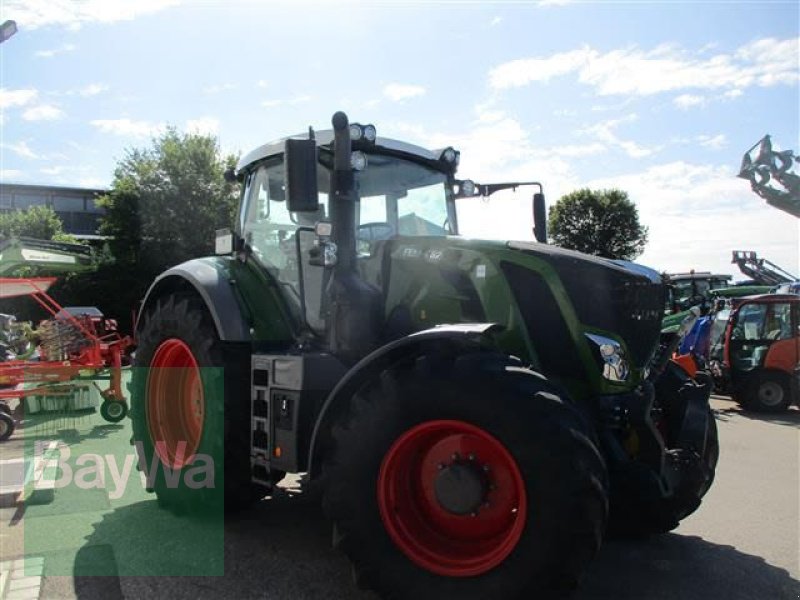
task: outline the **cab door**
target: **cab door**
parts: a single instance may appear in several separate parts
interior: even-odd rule
[[[733,378],[735,379],[759,369],[768,368],[791,373],[798,360],[796,313],[790,302],[749,302],[741,305],[733,318],[731,326],[728,347],[728,358]]]
[[[779,370],[791,375],[800,361],[800,335],[798,335],[798,309],[800,302],[777,302],[771,305],[773,322],[773,341],[768,350],[764,363],[764,368]]]

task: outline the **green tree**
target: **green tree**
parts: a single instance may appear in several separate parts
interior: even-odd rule
[[[238,185],[226,182],[223,175],[225,168],[236,163],[236,156],[222,156],[215,136],[181,133],[171,127],[147,148],[130,149],[117,166],[110,192],[99,201],[106,210],[99,232],[113,237],[110,248],[117,261],[124,265],[135,265],[142,274],[150,276],[168,267],[189,259],[213,253],[215,229],[232,225],[238,196]]]
[[[72,237],[64,232],[62,221],[51,208],[43,206],[33,206],[25,210],[18,210],[0,214],[0,237],[29,237],[43,240],[74,241]]]
[[[583,188],[561,197],[549,211],[548,223],[551,240],[559,246],[606,258],[632,260],[639,256],[643,251],[648,238],[648,229],[640,223],[637,208],[624,191],[616,189],[602,190],[597,191]]]
[[[129,149],[117,165],[110,191],[97,202],[105,208],[99,232],[110,237],[107,244],[114,261],[101,260],[97,271],[70,276],[57,284],[58,292],[77,304],[97,305],[107,315],[118,319],[122,331],[132,331],[131,315],[156,275],[169,267],[189,259],[214,253],[215,229],[232,225],[238,198],[238,186],[225,181],[224,170],[236,162],[236,156],[222,156],[215,136],[182,133],[171,127],[147,147]]]

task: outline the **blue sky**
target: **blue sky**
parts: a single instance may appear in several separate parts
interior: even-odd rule
[[[375,123],[380,134],[431,147],[455,146],[462,151],[461,175],[483,182],[516,179],[543,181],[549,202],[578,187],[620,187],[629,193],[650,231],[650,243],[640,261],[660,270],[711,270],[739,274],[730,262],[731,249],[753,250],[799,275],[799,220],[768,206],[736,175],[743,152],[768,132],[777,146],[800,152],[799,46],[800,10],[798,2],[294,2],[143,0],[0,0],[0,19],[16,19],[20,32],[0,47],[0,107],[2,111],[0,181],[105,187],[111,182],[115,162],[130,147],[143,146],[166,125],[215,133],[225,151],[244,152],[266,141],[313,127],[328,129],[332,112],[345,109],[353,120]],[[473,237],[531,238],[528,194],[475,202],[461,222]]]

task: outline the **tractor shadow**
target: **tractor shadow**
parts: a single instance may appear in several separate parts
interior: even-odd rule
[[[760,413],[747,411],[736,405],[723,408],[718,408],[714,410],[716,418],[722,421],[729,421],[734,418],[740,418],[796,428],[800,428],[800,410],[794,407],[790,407],[787,411],[779,413]]]
[[[83,600],[131,597],[166,598],[264,598],[377,600],[374,594],[356,589],[347,560],[331,549],[331,531],[316,498],[287,490],[224,522],[224,535],[220,537],[221,521],[174,517],[159,509],[153,500],[121,507],[104,517],[74,558],[74,595]],[[763,559],[693,536],[671,534],[640,542],[606,541],[573,600],[609,599],[622,600],[707,600],[712,597],[739,600],[762,598],[797,600],[800,584],[784,570],[767,564]],[[217,558],[224,560],[224,575],[204,576],[214,571]]]
[[[754,598],[769,598],[777,600],[796,600],[800,595],[800,582],[792,577],[786,570],[767,564],[762,558],[740,552],[733,547],[713,543],[696,536],[668,534],[645,541],[606,541],[573,600],[589,600],[613,598],[617,600],[638,600],[644,598],[651,600],[706,600],[710,598],[724,598],[728,600],[750,600]]]
[[[72,594],[82,600],[107,600],[127,598],[241,598],[378,600],[373,594],[358,590],[352,581],[349,562],[331,548],[331,529],[324,517],[317,498],[299,494],[296,490],[280,490],[272,497],[233,517],[205,517],[176,517],[158,507],[154,499],[114,509],[94,525],[94,531],[72,557],[66,571],[54,572],[46,579],[42,597],[58,596],[57,586],[63,586],[63,574],[72,577]],[[48,562],[55,564],[57,556]]]

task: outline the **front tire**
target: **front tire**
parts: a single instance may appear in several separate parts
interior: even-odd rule
[[[617,463],[611,467],[611,512],[609,526],[609,535],[625,538],[642,538],[676,529],[681,521],[696,511],[713,483],[719,455],[718,433],[714,414],[708,404],[711,383],[708,379],[694,380],[677,363],[671,362],[655,384],[657,400],[661,415],[655,424],[662,436],[667,464],[664,469],[681,474],[681,479],[675,483],[671,494],[664,496],[661,475],[649,464],[634,459]],[[687,425],[683,423],[690,401],[694,406],[701,397],[704,403],[705,425],[702,439],[694,439],[690,444],[681,439],[680,433],[685,426],[700,430],[698,422]]]
[[[350,413],[333,430],[335,448],[326,455],[323,506],[334,523],[336,544],[351,558],[358,582],[387,596],[403,598],[517,598],[553,588],[572,588],[577,584],[600,545],[607,515],[607,487],[605,467],[581,413],[556,394],[544,378],[520,368],[518,362],[485,353],[445,359],[428,357],[394,367],[366,385],[354,397]]]

